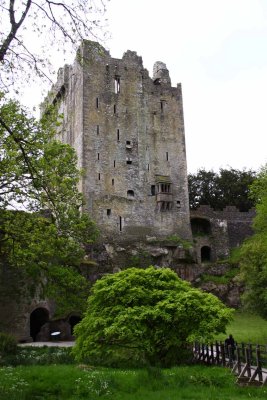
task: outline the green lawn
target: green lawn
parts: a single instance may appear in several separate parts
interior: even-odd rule
[[[96,368],[92,366],[74,364],[73,359],[69,353],[70,349],[58,348],[21,348],[18,355],[10,359],[10,364],[19,366],[13,367],[3,366],[0,370],[0,400],[78,400],[82,399],[93,400],[103,397],[112,400],[228,400],[267,399],[267,387],[240,387],[236,385],[235,378],[227,368],[219,367],[210,367],[203,365],[182,366],[166,369],[128,369]],[[267,343],[267,322],[256,316],[237,312],[232,323],[227,327],[227,334],[232,333],[238,342],[247,342],[263,344]],[[224,340],[227,335],[221,335],[216,339]]]
[[[195,366],[177,367],[163,370],[154,368],[153,369],[127,370],[117,369],[85,368],[73,365],[53,365],[49,366],[27,366],[12,368],[0,368],[0,400],[43,400],[47,399],[54,400],[72,400],[87,399],[94,400],[102,397],[112,400],[176,400],[180,399],[219,400],[266,399],[267,393],[267,388],[239,387],[234,383],[235,379],[228,369],[216,367]]]
[[[227,335],[231,333],[235,339],[238,343],[245,342],[243,343],[267,344],[267,321],[258,316],[247,313],[236,312],[234,318],[232,322],[227,328]],[[216,338],[219,340],[225,340],[226,335],[220,335]]]

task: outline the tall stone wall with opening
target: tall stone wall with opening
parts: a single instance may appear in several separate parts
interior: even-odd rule
[[[71,66],[66,66],[59,71],[58,80],[48,96],[48,101],[58,104],[59,112],[63,113],[63,125],[59,133],[63,141],[72,145],[77,150],[79,165],[86,171],[80,185],[86,200],[85,210],[91,213],[101,231],[103,240],[111,241],[138,240],[151,236],[163,237],[175,234],[185,239],[191,239],[189,212],[186,157],[181,84],[172,87],[168,69],[164,63],[156,61],[153,71],[153,78],[149,77],[148,71],[143,66],[142,58],[133,51],[127,51],[121,59],[112,58],[108,52],[97,43],[84,40],[75,63]]]

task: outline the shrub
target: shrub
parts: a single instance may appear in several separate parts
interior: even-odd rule
[[[11,354],[15,354],[17,351],[17,342],[15,338],[11,335],[6,333],[1,333],[0,331],[0,356],[3,356]]]
[[[167,268],[157,269],[153,267],[145,269],[130,268],[115,274],[107,275],[100,279],[94,284],[92,293],[88,300],[88,309],[84,318],[75,328],[76,343],[73,349],[74,355],[78,361],[87,361],[91,363],[116,366],[127,365],[142,365],[163,366],[176,364],[188,358],[187,345],[197,339],[212,339],[213,335],[219,332],[224,332],[226,326],[231,318],[232,312],[215,296],[194,288],[187,282],[180,279],[176,273]]]

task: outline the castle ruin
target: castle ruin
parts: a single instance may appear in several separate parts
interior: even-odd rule
[[[183,108],[181,85],[172,88],[169,73],[165,64],[159,61],[154,64],[152,79],[143,65],[142,60],[135,52],[128,50],[121,59],[112,58],[107,50],[95,42],[83,41],[73,66],[67,65],[59,70],[57,82],[53,86],[43,106],[43,113],[47,104],[55,104],[64,119],[58,133],[60,139],[74,147],[78,158],[78,167],[85,171],[78,188],[84,194],[85,200],[84,212],[89,212],[101,231],[101,241],[91,249],[91,256],[95,262],[87,271],[87,278],[93,282],[107,272],[115,272],[123,268],[133,266],[145,267],[151,264],[160,267],[170,267],[181,277],[201,286],[201,277],[204,273],[217,276],[224,275],[231,267],[226,263],[216,262],[228,258],[232,248],[239,246],[246,237],[252,234],[252,220],[255,214],[253,210],[243,213],[231,206],[222,211],[214,211],[207,205],[190,212],[189,206]],[[1,330],[14,334],[20,342],[49,337],[51,329],[63,331],[67,339],[80,316],[73,312],[58,321],[53,320],[54,304],[48,300],[32,299],[30,303],[21,296],[13,296],[20,283],[11,272],[2,270],[0,274],[1,304],[0,310]],[[230,280],[226,285],[216,285],[212,282],[205,283],[204,289],[217,295],[234,308],[239,306],[239,286]],[[186,249],[185,240],[191,243]]]
[[[183,109],[181,85],[173,87],[165,64],[161,62],[154,63],[153,78],[149,77],[148,71],[143,67],[142,58],[132,51],[127,51],[121,59],[112,58],[108,52],[96,42],[83,41],[74,64],[59,70],[58,79],[48,97],[49,101],[57,104],[59,112],[63,114],[63,123],[60,135],[62,141],[73,146],[77,152],[78,164],[85,172],[79,187],[85,197],[86,203],[84,211],[88,211],[99,227],[104,240],[121,241],[144,239],[148,236],[164,237],[175,234],[184,239],[191,239],[188,192]]]

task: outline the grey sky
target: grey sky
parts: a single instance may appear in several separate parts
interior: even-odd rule
[[[112,0],[108,5],[108,14],[109,26],[112,37],[106,44],[112,56],[120,58],[127,49],[134,50],[143,58],[144,67],[152,74],[153,63],[158,60],[166,63],[174,86],[181,81],[183,90],[187,151],[188,169],[191,173],[202,167],[216,170],[221,167],[248,168],[257,169],[267,162],[266,139],[267,128],[266,111],[267,76],[267,0]]]
[[[267,76],[267,0],[111,0],[107,4],[107,15],[111,39],[102,44],[110,51],[112,57],[121,58],[125,51],[132,50],[142,57],[144,66],[152,74],[154,61],[163,61],[168,67],[173,86],[181,82],[183,92],[188,171],[195,172],[198,168],[215,169],[231,167],[239,169],[258,169],[267,162],[267,114],[266,110]],[[32,83],[26,90],[24,102],[31,106],[39,104],[42,98],[39,88]],[[55,55],[52,60],[56,69],[65,63],[63,56]],[[66,60],[72,63],[74,54]]]

